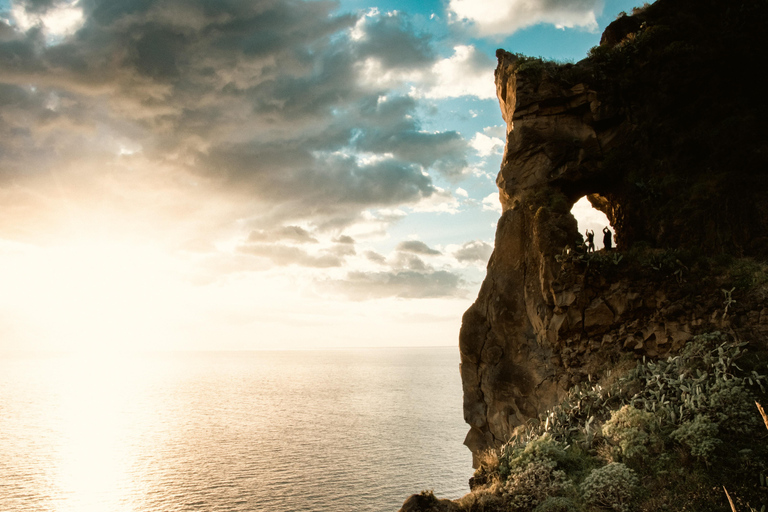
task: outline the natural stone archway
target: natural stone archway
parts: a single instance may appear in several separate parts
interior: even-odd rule
[[[614,261],[604,254],[589,265],[564,249],[577,247],[584,241],[570,207],[583,195],[609,218],[619,250],[647,247],[654,251],[685,249],[713,254],[724,253],[768,256],[768,177],[768,146],[765,125],[751,118],[750,106],[763,105],[762,92],[753,89],[746,74],[736,81],[712,71],[712,62],[725,63],[730,56],[710,54],[682,75],[668,66],[670,47],[676,38],[694,37],[672,48],[701,43],[716,26],[718,15],[710,16],[714,27],[653,31],[657,16],[668,2],[659,1],[625,25],[643,32],[628,40],[617,34],[625,29],[614,26],[604,47],[579,64],[554,65],[500,51],[495,77],[500,108],[507,125],[507,141],[497,182],[502,210],[487,274],[475,302],[464,315],[460,335],[465,418],[470,427],[466,442],[475,455],[488,448],[499,448],[520,426],[558,402],[572,385],[604,370],[624,354],[655,357],[675,352],[697,331],[736,328],[722,312],[722,297],[716,285],[711,293],[697,293],[658,273],[621,272],[618,251]],[[750,142],[748,159],[733,156],[733,140],[708,135],[720,117],[739,116],[739,137]],[[671,96],[678,102],[693,101],[701,92],[719,100],[705,105],[668,103]],[[723,98],[722,91],[737,87],[740,93]],[[749,161],[749,166],[734,167],[736,161]],[[744,312],[761,319],[761,310]],[[650,59],[663,51],[666,59]],[[702,137],[711,143],[702,149]]]
[[[583,236],[586,244],[586,231],[589,230],[594,233],[594,243],[596,251],[603,249],[603,238],[602,229],[607,226],[615,236],[615,229],[610,222],[604,212],[594,207],[589,200],[587,195],[580,198],[570,209],[571,213],[577,221],[578,227],[578,232]]]

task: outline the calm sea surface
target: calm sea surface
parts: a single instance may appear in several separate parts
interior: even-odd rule
[[[467,480],[471,475],[471,455],[462,443],[467,427],[463,422],[458,348],[427,348],[423,349],[372,349],[306,352],[171,353],[112,357],[0,355],[0,511],[80,512],[145,511],[396,511],[408,495],[430,488],[443,497],[456,498],[468,492]]]

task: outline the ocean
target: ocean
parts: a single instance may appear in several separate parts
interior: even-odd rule
[[[158,353],[91,357],[79,355],[0,355],[0,511],[110,512],[259,511],[396,512],[409,495],[430,488],[440,497],[456,498],[468,492],[468,480],[471,475],[471,455],[462,442],[468,428],[463,421],[458,347],[277,352],[212,352]]]

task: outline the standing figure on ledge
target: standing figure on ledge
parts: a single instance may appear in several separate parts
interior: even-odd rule
[[[612,232],[606,226],[603,230],[604,236],[603,240],[605,249],[607,250],[611,250],[612,248]]]
[[[594,240],[594,231],[587,229],[585,234],[586,236],[586,252],[593,252],[595,251]]]

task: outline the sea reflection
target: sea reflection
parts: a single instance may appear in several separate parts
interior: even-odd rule
[[[110,512],[189,511],[368,511],[397,510],[408,494],[432,487],[441,496],[457,497],[465,492],[472,459],[461,443],[466,430],[461,413],[461,386],[457,370],[458,356],[453,349],[396,350],[299,353],[226,353],[27,357],[0,357],[0,511]]]
[[[68,356],[59,366],[49,368],[49,392],[52,400],[49,426],[53,450],[50,471],[51,498],[56,510],[76,512],[130,511],[135,510],[132,498],[144,492],[135,485],[141,483],[131,471],[136,462],[136,438],[142,436],[140,415],[152,408],[141,410],[134,405],[146,401],[147,385],[151,383],[145,372],[137,371],[142,367],[133,356],[78,356]]]

